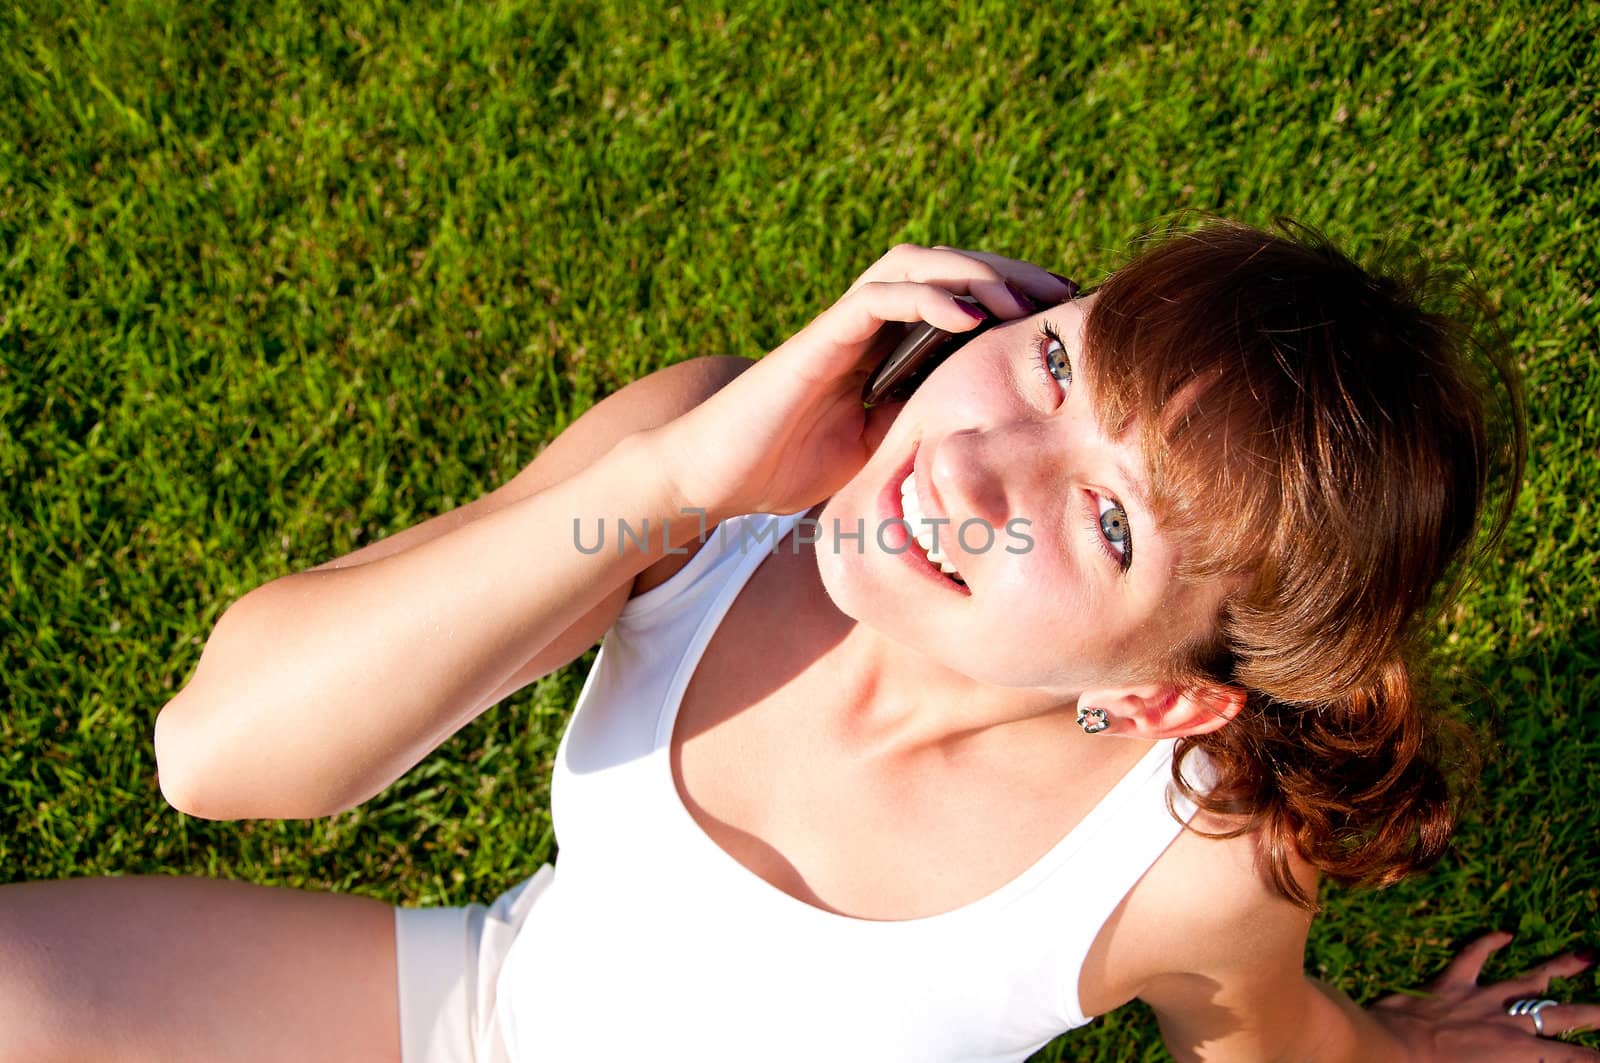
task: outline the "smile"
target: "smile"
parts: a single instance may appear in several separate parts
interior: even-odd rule
[[[965,589],[967,585],[944,551],[943,546],[956,533],[947,525],[936,525],[927,518],[916,490],[914,471],[909,470],[900,485],[901,515],[912,530],[912,542],[908,543],[905,552],[930,570],[937,570],[947,581]]]

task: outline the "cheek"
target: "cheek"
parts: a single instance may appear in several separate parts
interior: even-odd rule
[[[959,349],[939,364],[918,388],[906,405],[915,408],[917,417],[938,418],[939,423],[955,425],[983,416],[998,388],[1005,384],[1007,364],[1004,353],[990,340],[992,334],[986,334]]]
[[[1074,544],[1061,540],[1072,533],[1071,523],[1051,536],[1035,533],[1033,550],[992,573],[982,610],[988,630],[1007,632],[1007,646],[994,646],[995,667],[1009,669],[1019,682],[1025,674],[1039,681],[1021,685],[1062,685],[1128,681],[1143,676],[1151,659],[1165,661],[1164,650],[1173,643],[1177,629],[1191,630],[1187,620],[1135,600],[1095,572],[1085,572],[1052,550],[1065,550],[1067,559]]]
[[[1048,688],[1073,686],[1103,674],[1118,652],[1104,621],[1104,611],[1082,594],[1081,589],[1055,575],[1040,573],[1019,562],[996,576],[984,596],[976,628],[989,636],[966,642],[967,652],[981,660],[973,665],[984,670],[984,677],[999,685]]]
[[[996,560],[990,580],[997,591],[1032,604],[1031,613],[1091,611],[1096,608],[1097,581],[1081,568],[1080,543],[1071,539],[1074,532],[1070,514],[1063,505],[1050,514],[1030,514],[1027,525],[1010,525],[998,531],[992,555]]]

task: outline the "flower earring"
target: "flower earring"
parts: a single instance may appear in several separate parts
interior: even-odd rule
[[[1103,708],[1087,707],[1080,706],[1077,711],[1076,721],[1086,734],[1100,733],[1109,727],[1107,713]]]

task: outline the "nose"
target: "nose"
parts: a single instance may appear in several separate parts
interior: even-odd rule
[[[1037,421],[1015,421],[1001,425],[958,430],[939,440],[931,457],[929,477],[938,504],[951,522],[952,531],[971,518],[986,522],[998,534],[1003,532],[1008,520],[1021,516],[1037,522],[1043,514],[1035,512],[1061,475],[1060,462],[1051,460],[1044,436],[1045,427]]]

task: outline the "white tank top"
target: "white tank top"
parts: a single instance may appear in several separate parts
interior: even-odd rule
[[[1158,742],[1078,825],[1021,875],[974,903],[939,915],[902,921],[871,921],[830,913],[785,894],[737,862],[706,835],[684,807],[673,780],[668,749],[682,695],[710,638],[750,574],[803,515],[751,515],[726,522],[672,579],[628,601],[603,643],[558,751],[552,779],[552,814],[560,854],[553,879],[509,949],[496,987],[501,1029],[512,1063],[579,1063],[640,1059],[733,1063],[749,1060],[845,1063],[849,1061],[1021,1061],[1063,1031],[1089,1021],[1079,1007],[1078,980],[1085,956],[1106,918],[1181,829],[1167,808],[1172,742]],[[1173,807],[1187,820],[1194,807],[1174,791]]]

